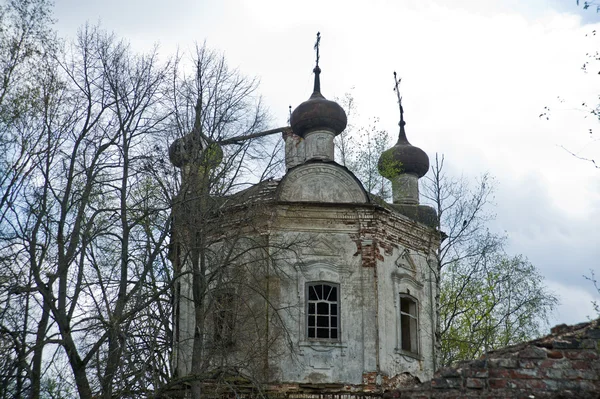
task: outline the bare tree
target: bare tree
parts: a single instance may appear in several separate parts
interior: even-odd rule
[[[28,284],[20,290],[29,293],[31,304],[26,313],[31,325],[37,324],[37,329],[27,334],[31,351],[25,359],[31,370],[29,396],[38,398],[44,378],[44,364],[65,359],[70,368],[79,396],[87,398],[100,391],[105,397],[126,396],[134,386],[151,388],[154,381],[131,360],[134,355],[140,356],[141,336],[132,334],[144,323],[141,311],[149,308],[160,309],[168,301],[171,276],[164,260],[169,223],[169,196],[160,180],[161,160],[155,156],[154,143],[169,113],[163,105],[163,91],[167,75],[165,66],[159,65],[155,53],[134,56],[127,45],[96,28],[85,27],[70,50],[47,61],[37,76],[41,97],[39,112],[27,121],[38,125],[35,149],[19,148],[32,154],[23,181],[6,210],[6,238],[1,257],[13,263],[12,270],[23,270]],[[147,357],[157,349],[146,343]]]
[[[166,63],[159,62],[156,50],[147,54],[134,54],[128,45],[96,27],[84,26],[74,43],[43,56],[39,46],[47,19],[48,4],[41,0],[29,2],[11,1],[15,14],[3,13],[2,18],[16,21],[13,29],[2,30],[3,72],[1,112],[2,146],[0,173],[2,191],[0,263],[0,337],[1,397],[28,397],[72,392],[67,387],[72,384],[80,397],[139,397],[167,391],[174,383],[171,353],[177,331],[173,325],[173,298],[180,278],[193,278],[192,300],[200,339],[194,342],[194,370],[200,373],[214,369],[218,351],[228,347],[232,316],[240,326],[259,324],[257,317],[265,315],[270,283],[250,265],[264,265],[269,253],[256,219],[265,214],[253,204],[253,183],[266,181],[281,168],[280,143],[268,137],[286,128],[264,130],[269,119],[256,92],[258,81],[227,67],[224,56],[198,45],[192,74],[186,76],[181,57]],[[179,247],[173,239],[169,254],[194,267],[171,269],[167,241],[173,219],[194,239]],[[165,159],[169,143],[178,138],[189,156],[180,177]],[[231,220],[232,232],[243,219],[252,231],[223,236],[219,220],[225,208],[236,217]],[[275,335],[272,331],[258,341],[246,340],[247,348],[266,348]],[[254,292],[246,302],[231,301],[231,292]],[[251,350],[235,366],[256,364]],[[222,336],[218,343],[204,338]],[[241,311],[242,306],[257,312]]]
[[[22,397],[31,389],[35,390],[40,381],[39,352],[32,337],[36,335],[36,321],[39,321],[38,334],[44,330],[46,317],[36,312],[37,305],[32,288],[32,274],[26,269],[15,268],[15,260],[22,254],[10,247],[10,239],[15,238],[12,229],[15,222],[10,213],[18,201],[20,192],[30,180],[30,174],[35,165],[35,154],[43,145],[40,133],[44,128],[42,117],[47,86],[40,77],[45,75],[44,64],[54,51],[56,43],[51,30],[51,6],[46,0],[25,1],[13,0],[0,6],[0,105],[0,359],[0,397]]]
[[[274,357],[274,344],[281,336],[273,290],[277,288],[277,272],[272,265],[272,257],[286,245],[271,243],[268,238],[268,222],[271,217],[269,197],[275,185],[269,177],[281,170],[281,139],[275,143],[266,136],[285,130],[282,128],[265,130],[268,120],[257,92],[257,81],[243,77],[238,71],[229,69],[223,55],[198,45],[194,60],[195,74],[184,79],[173,79],[172,114],[179,137],[170,148],[171,161],[181,169],[181,185],[173,204],[173,233],[171,257],[177,277],[175,319],[177,381],[190,385],[192,397],[201,397],[206,390],[234,390],[220,378],[228,375],[245,376],[250,382],[257,383],[268,379],[269,359]]]
[[[505,238],[489,231],[488,224],[495,216],[488,211],[494,192],[494,180],[487,174],[482,175],[473,186],[465,178],[455,179],[448,176],[444,169],[444,158],[436,155],[430,176],[426,177],[424,196],[436,209],[438,216],[438,229],[447,235],[438,250],[438,269],[435,274],[439,288],[438,311],[438,330],[440,346],[440,364],[445,366],[457,361],[475,358],[490,350],[532,338],[540,334],[541,328],[556,305],[558,300],[544,285],[543,278],[534,266],[522,256],[509,257],[504,251]]]

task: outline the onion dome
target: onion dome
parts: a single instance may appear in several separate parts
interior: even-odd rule
[[[216,167],[222,160],[223,156],[223,152],[220,146],[215,142],[207,138],[199,138],[194,134],[189,134],[175,140],[169,148],[169,159],[173,165],[180,168],[185,165],[192,163],[200,165],[204,164],[211,168]]]
[[[394,71],[395,89],[397,95],[400,114],[400,120],[399,124],[400,128],[398,140],[396,144],[391,148],[383,152],[378,162],[378,170],[382,176],[391,179],[403,174],[410,174],[419,178],[424,176],[427,172],[429,168],[429,160],[427,154],[419,148],[411,145],[406,136],[405,128],[404,113],[398,86],[400,81]]]
[[[415,175],[420,178],[424,176],[429,169],[429,160],[427,154],[419,148],[411,145],[407,139],[404,127],[405,122],[401,119],[399,137],[397,143],[391,148],[382,153],[378,162],[378,169],[381,175],[389,179],[396,177],[401,174],[410,174]]]
[[[320,69],[318,65],[314,68],[315,77],[313,93],[309,99],[301,104],[291,113],[290,124],[295,134],[304,138],[307,133],[316,130],[327,130],[331,131],[336,135],[340,134],[345,128],[347,124],[347,117],[345,112],[341,106],[335,102],[325,99],[320,91]]]

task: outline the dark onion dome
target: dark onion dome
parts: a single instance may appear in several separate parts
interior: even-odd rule
[[[313,71],[315,74],[314,89],[313,93],[309,99],[298,106],[293,112],[290,118],[290,124],[295,134],[304,138],[307,133],[316,130],[327,130],[332,131],[336,135],[340,134],[345,128],[347,124],[347,117],[345,112],[342,107],[335,102],[325,99],[320,91],[320,69],[317,65]]]
[[[174,166],[180,168],[185,165],[194,162],[201,166],[204,162],[209,167],[216,167],[222,160],[223,156],[223,152],[221,148],[218,144],[211,140],[203,138],[199,138],[195,135],[191,133],[175,140],[169,148],[169,159]]]
[[[429,160],[427,154],[419,148],[411,145],[407,139],[404,127],[405,122],[401,119],[398,142],[391,148],[382,153],[378,162],[378,169],[381,175],[389,179],[396,177],[401,174],[410,174],[415,175],[420,178],[426,174],[429,168]]]

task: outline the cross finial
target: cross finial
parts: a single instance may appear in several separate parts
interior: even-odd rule
[[[320,32],[317,32],[317,36],[314,48],[316,52],[316,68],[318,68],[319,64],[319,57],[320,59],[319,50],[321,36],[320,38]]]
[[[402,79],[397,77],[397,74],[394,70],[394,83],[395,81],[394,91],[396,92],[397,98],[400,114],[400,119],[399,124],[400,128],[399,137],[399,141],[403,140],[407,142],[406,135],[404,127],[406,123],[405,123],[403,114],[404,114],[402,103],[402,97],[399,91],[399,85]]]

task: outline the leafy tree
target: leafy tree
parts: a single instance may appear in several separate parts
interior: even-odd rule
[[[558,302],[556,297],[547,290],[537,269],[522,256],[509,256],[504,252],[505,237],[489,231],[488,224],[495,216],[488,210],[492,204],[495,185],[494,179],[488,174],[483,174],[473,183],[463,177],[457,178],[448,175],[444,168],[444,158],[436,156],[430,172],[421,182],[423,199],[437,211],[437,229],[443,233],[444,238],[437,253],[438,266],[434,272],[438,289],[437,305],[438,364],[445,365],[479,356],[489,350],[532,338],[539,335],[547,318]],[[380,183],[383,179],[377,171],[376,167],[380,154],[389,146],[387,133],[375,127],[375,123],[367,128],[358,128],[351,126],[335,140],[340,153],[339,160],[357,175],[367,190],[384,198],[390,198],[389,185]],[[347,94],[340,102],[350,114],[356,115],[352,94]]]
[[[336,156],[338,162],[352,171],[361,181],[366,190],[371,193],[385,199],[391,198],[391,186],[388,180],[381,176],[378,171],[378,163],[381,153],[389,147],[390,138],[387,131],[379,127],[379,118],[371,118],[367,127],[358,127],[351,121],[359,118],[352,93],[348,91],[342,99],[336,99],[346,112],[349,122],[345,130],[335,138]]]
[[[555,295],[548,291],[543,282],[543,278],[534,266],[522,256],[508,256],[504,250],[505,238],[489,231],[487,223],[495,217],[488,211],[495,188],[494,179],[485,173],[473,184],[463,177],[458,179],[448,176],[444,169],[444,158],[437,155],[430,174],[426,176],[423,195],[436,209],[438,216],[438,227],[446,236],[438,251],[437,283],[440,288],[439,294],[438,313],[440,341],[440,365],[445,366],[457,361],[475,358],[488,351],[536,337],[540,334],[541,330],[558,301]]]
[[[531,339],[541,334],[541,322],[547,319],[556,304],[556,298],[548,292],[544,285],[543,278],[534,266],[521,256],[509,257],[502,254],[496,254],[477,264],[452,263],[443,271],[442,280],[440,307],[442,331],[442,348],[440,361],[442,365],[449,365],[457,361],[477,358],[488,351]]]

